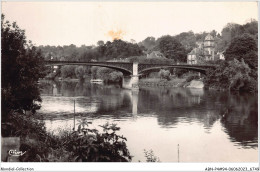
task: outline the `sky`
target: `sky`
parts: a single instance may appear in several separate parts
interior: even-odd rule
[[[228,23],[233,23],[244,24],[251,19],[258,19],[258,9],[257,2],[165,2],[75,2],[52,2],[2,2],[2,12],[10,22],[16,21],[20,28],[25,29],[26,33],[27,39],[32,41],[36,45],[67,45],[74,44],[78,46],[84,45],[95,45],[99,40],[110,41],[115,37],[127,41],[135,40],[137,42],[144,40],[147,36],[152,36],[156,38],[166,35],[174,35],[192,30],[196,34],[204,31],[208,32],[214,29],[220,33],[224,26]]]

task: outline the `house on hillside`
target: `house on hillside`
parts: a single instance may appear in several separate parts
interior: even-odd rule
[[[205,60],[208,61],[212,61],[216,59],[214,59],[215,53],[215,44],[214,39],[209,33],[205,38],[203,45]]]
[[[198,58],[199,55],[201,50],[200,48],[194,48],[188,55],[187,59],[187,63],[190,64],[197,64],[199,59]]]
[[[222,53],[216,53],[215,48],[215,39],[209,33],[205,38],[203,42],[197,42],[198,48],[194,48],[187,56],[187,62],[188,64],[192,64],[203,63],[203,61],[212,61],[220,59],[224,59],[223,51]]]
[[[147,58],[167,58],[159,51],[153,51],[149,54],[147,54]]]

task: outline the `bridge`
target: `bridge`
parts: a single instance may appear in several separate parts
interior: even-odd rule
[[[73,61],[45,61],[45,65],[48,66],[53,66],[74,65],[80,65],[97,66],[110,68],[122,72],[124,76],[123,81],[123,86],[126,88],[138,89],[139,76],[152,70],[164,68],[175,68],[191,70],[199,72],[206,75],[206,71],[211,68],[215,68],[217,66],[215,65],[210,65],[202,64],[204,65],[192,64],[181,63],[175,64],[139,64],[135,62],[134,63],[128,62],[93,62]]]

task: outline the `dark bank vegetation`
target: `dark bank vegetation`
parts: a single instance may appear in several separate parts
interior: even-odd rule
[[[224,61],[219,61],[215,63],[220,66],[215,69],[209,70],[204,80],[206,87],[210,88],[219,89],[227,89],[233,91],[238,91],[257,92],[258,90],[257,83],[258,85],[258,79],[257,81],[258,76],[257,71],[258,73],[258,56],[257,39],[253,36],[247,33],[234,37],[225,52],[225,56],[226,60]]]

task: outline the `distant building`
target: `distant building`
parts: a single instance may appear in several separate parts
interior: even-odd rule
[[[203,42],[196,42],[196,43],[198,46],[198,48],[194,48],[187,56],[187,63],[190,64],[195,64],[200,63],[204,61],[211,61],[215,60],[220,59],[220,55],[222,59],[223,57],[224,59],[223,52],[221,56],[219,52],[219,54],[216,54],[215,49],[215,41],[213,37],[209,34],[205,37],[205,38]]]
[[[147,58],[167,58],[159,51],[153,51],[149,54],[147,54]]]
[[[187,59],[187,63],[190,64],[197,64],[198,62],[198,58],[197,57],[199,53],[200,49],[201,48],[194,48],[188,55]]]
[[[205,60],[207,61],[211,60],[212,61],[214,60],[215,50],[215,46],[214,39],[209,33],[205,38],[203,46],[204,50],[204,52]]]

